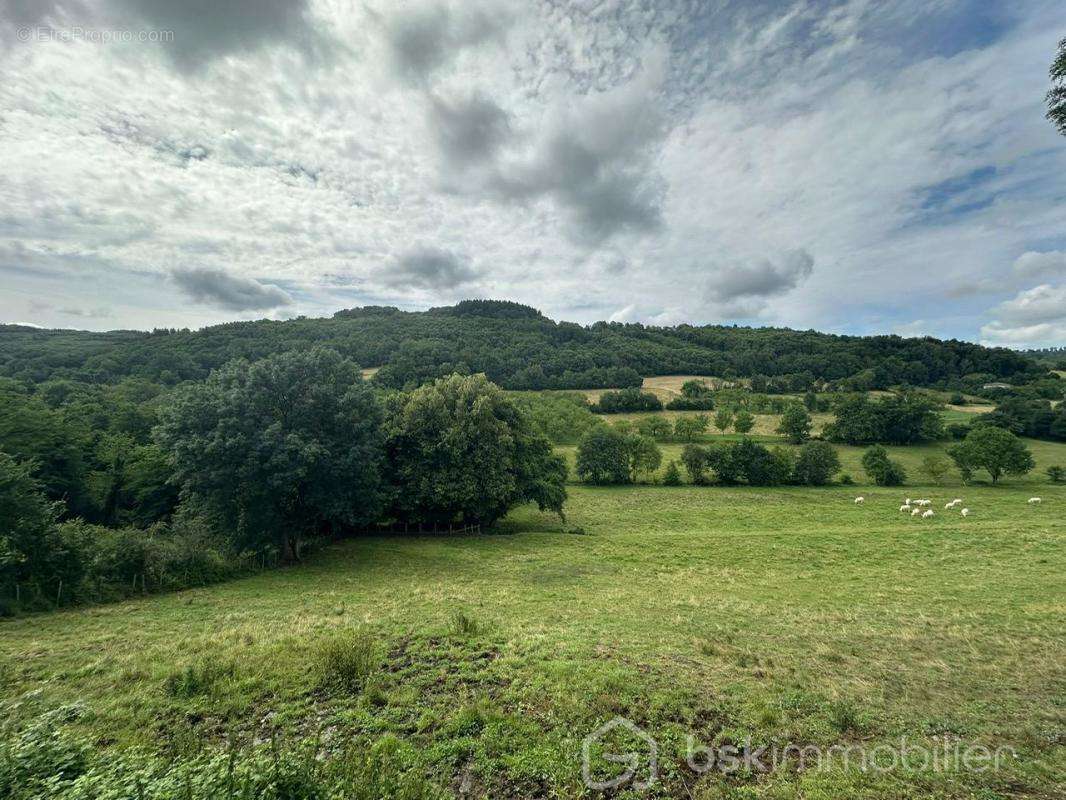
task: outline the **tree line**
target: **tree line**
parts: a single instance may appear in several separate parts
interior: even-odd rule
[[[562,516],[567,468],[524,411],[483,376],[448,376],[408,392],[379,390],[366,382],[353,362],[326,348],[278,354],[255,362],[237,360],[212,373],[206,380],[117,405],[111,418],[96,389],[89,389],[90,403],[78,399],[79,386],[50,383],[31,394],[7,384],[0,412],[0,580],[5,602],[29,606],[97,598],[212,580],[248,564],[300,560],[307,542],[378,528],[430,531],[491,526],[516,504],[530,502]],[[104,417],[82,427],[81,413],[91,413],[98,402]]]
[[[373,381],[388,388],[407,389],[447,375],[483,373],[500,386],[513,390],[640,387],[641,376],[675,374],[752,378],[768,392],[837,389],[863,391],[905,384],[971,391],[995,380],[1023,384],[1048,375],[1047,367],[1010,350],[987,348],[966,342],[879,336],[837,336],[810,331],[713,325],[664,327],[604,322],[587,325],[553,321],[534,309],[514,303],[483,300],[412,313],[389,307],[366,307],[338,312],[331,318],[227,323],[198,330],[121,331],[96,333],[0,326],[0,374],[31,384],[62,378],[89,383],[115,383],[131,377],[172,386],[186,380],[204,380],[211,371],[236,358],[255,360],[278,353],[327,346],[363,366],[381,366]]]

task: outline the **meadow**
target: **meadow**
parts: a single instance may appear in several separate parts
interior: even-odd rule
[[[858,448],[840,448],[858,487],[762,489],[649,485],[618,488],[570,487],[567,524],[526,506],[509,514],[496,536],[368,536],[328,548],[295,567],[195,590],[0,622],[0,693],[9,722],[24,721],[51,709],[74,706],[67,728],[108,753],[141,749],[175,759],[309,738],[326,751],[340,742],[368,750],[387,739],[404,769],[447,797],[596,797],[581,781],[583,737],[614,716],[627,717],[658,740],[659,774],[650,796],[708,798],[1061,797],[1066,790],[1066,641],[1061,633],[1066,604],[1066,489],[1048,484],[1039,470],[1053,461],[1066,464],[1066,446],[1031,442],[1039,471],[996,486],[920,486],[886,489],[863,485]],[[697,774],[684,762],[687,735],[702,744],[888,745],[949,742],[1009,749],[1012,754],[995,771],[798,767]],[[356,641],[363,655],[349,681],[329,681],[331,643]],[[904,495],[933,497],[937,517],[919,521],[896,511]],[[975,512],[967,519],[940,510],[955,495]],[[938,446],[896,450],[909,468]],[[1036,492],[1044,499],[1038,507],[1025,503]]]

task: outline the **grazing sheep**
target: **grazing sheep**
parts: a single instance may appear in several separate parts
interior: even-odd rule
[[[900,506],[899,511],[902,512],[909,511],[911,510],[911,506],[907,504],[905,504]]]
[[[967,508],[963,508],[960,513],[964,517],[968,517],[971,511]]]
[[[912,516],[916,516],[922,513],[921,507],[917,507],[912,510],[911,514]]]
[[[923,518],[931,518],[934,516],[934,512],[930,509],[925,511],[922,515]]]
[[[962,504],[962,502],[963,502],[961,498],[957,498],[952,501],[957,505]]]
[[[954,509],[957,505],[961,504],[961,500],[957,499],[949,502],[944,506],[945,510],[949,510]]]
[[[1040,504],[1042,501],[1040,497],[1031,497],[1027,502],[1030,504],[1037,505],[1035,504]]]
[[[912,499],[910,498],[906,498],[903,504],[908,506],[911,505],[912,501]]]
[[[860,497],[856,497],[854,501],[855,504],[863,504],[865,500],[865,498],[861,496]]]
[[[922,507],[926,506],[931,505],[931,500],[927,499],[919,499],[914,502],[919,506]]]

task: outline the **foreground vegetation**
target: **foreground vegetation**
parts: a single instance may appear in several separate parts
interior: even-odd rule
[[[136,777],[157,797],[183,797],[182,784],[224,786],[254,772],[263,797],[325,797],[324,787],[365,787],[363,796],[581,797],[580,742],[595,727],[619,714],[635,721],[660,740],[662,772],[652,794],[665,797],[1061,797],[1066,766],[1061,699],[1066,691],[1066,647],[1060,625],[1066,606],[1065,490],[1044,487],[1039,508],[1026,505],[1032,485],[1012,479],[1001,486],[962,490],[975,515],[916,520],[898,513],[900,490],[862,487],[867,503],[855,507],[852,488],[571,488],[568,518],[589,535],[566,534],[557,519],[527,506],[510,513],[497,536],[382,536],[361,538],[318,554],[302,565],[208,588],[0,623],[0,686],[10,742],[38,740],[28,769],[93,773],[81,795],[58,779],[41,797],[136,797]],[[845,770],[693,775],[683,763],[686,733],[703,742],[867,743],[958,741],[1012,747],[1018,754],[995,773],[896,770],[882,774]],[[92,746],[72,766],[54,730]],[[64,722],[34,733],[25,726],[60,707]],[[912,490],[940,501],[957,493],[926,486]],[[331,755],[319,763],[310,755],[316,748]]]

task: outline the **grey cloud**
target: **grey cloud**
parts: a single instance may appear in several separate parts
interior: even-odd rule
[[[1017,258],[1014,263],[1014,271],[1017,275],[1027,278],[1066,276],[1066,252],[1060,251],[1053,251],[1043,252],[1029,251]]]
[[[501,165],[487,187],[507,200],[519,202],[548,196],[568,211],[575,225],[575,238],[597,243],[623,231],[648,232],[661,228],[665,183],[654,167],[654,156],[668,129],[656,101],[665,64],[665,56],[657,52],[650,53],[642,70],[628,82],[608,92],[587,96],[575,107],[566,109],[546,125],[547,133],[534,149],[532,157]]]
[[[0,4],[0,24],[7,24],[13,26],[34,26],[39,25],[57,17],[64,17],[72,14],[84,16],[87,10],[84,4],[78,0],[3,0]]]
[[[112,316],[112,309],[103,306],[90,308],[74,307],[61,307],[56,310],[60,313],[68,316],[95,319],[100,319]]]
[[[475,93],[464,99],[448,100],[435,95],[431,96],[428,114],[428,122],[442,156],[450,164],[462,166],[492,158],[510,133],[509,115],[491,99],[479,93]]]
[[[796,287],[812,273],[814,261],[811,255],[804,250],[787,251],[777,262],[765,258],[752,264],[727,268],[719,271],[711,279],[709,290],[710,296],[719,301],[728,301],[746,297],[765,297],[783,294]]]
[[[619,250],[612,248],[597,251],[586,260],[586,264],[594,270],[603,272],[609,275],[616,276],[624,274],[630,267],[629,259]]]
[[[115,24],[121,23],[130,28],[131,21],[119,19],[124,14],[131,15],[153,29],[173,32],[173,40],[164,44],[174,63],[184,70],[193,70],[201,67],[220,56],[253,49],[267,42],[286,42],[311,52],[321,43],[321,38],[310,23],[308,0],[180,0],[114,0]]]
[[[438,290],[452,289],[471,282],[479,276],[478,272],[457,255],[451,252],[432,247],[419,247],[398,256],[390,267],[382,276],[383,281],[390,286]]]
[[[385,21],[386,37],[398,74],[412,84],[423,84],[433,73],[449,61],[464,48],[478,45],[502,35],[512,22],[510,12],[501,4],[478,5],[467,3],[457,7],[442,3],[433,3],[402,11]]]
[[[171,271],[171,278],[179,288],[195,301],[234,311],[268,309],[291,305],[293,301],[292,297],[278,286],[263,283],[251,278],[231,275],[220,269],[204,268],[179,268]]]

